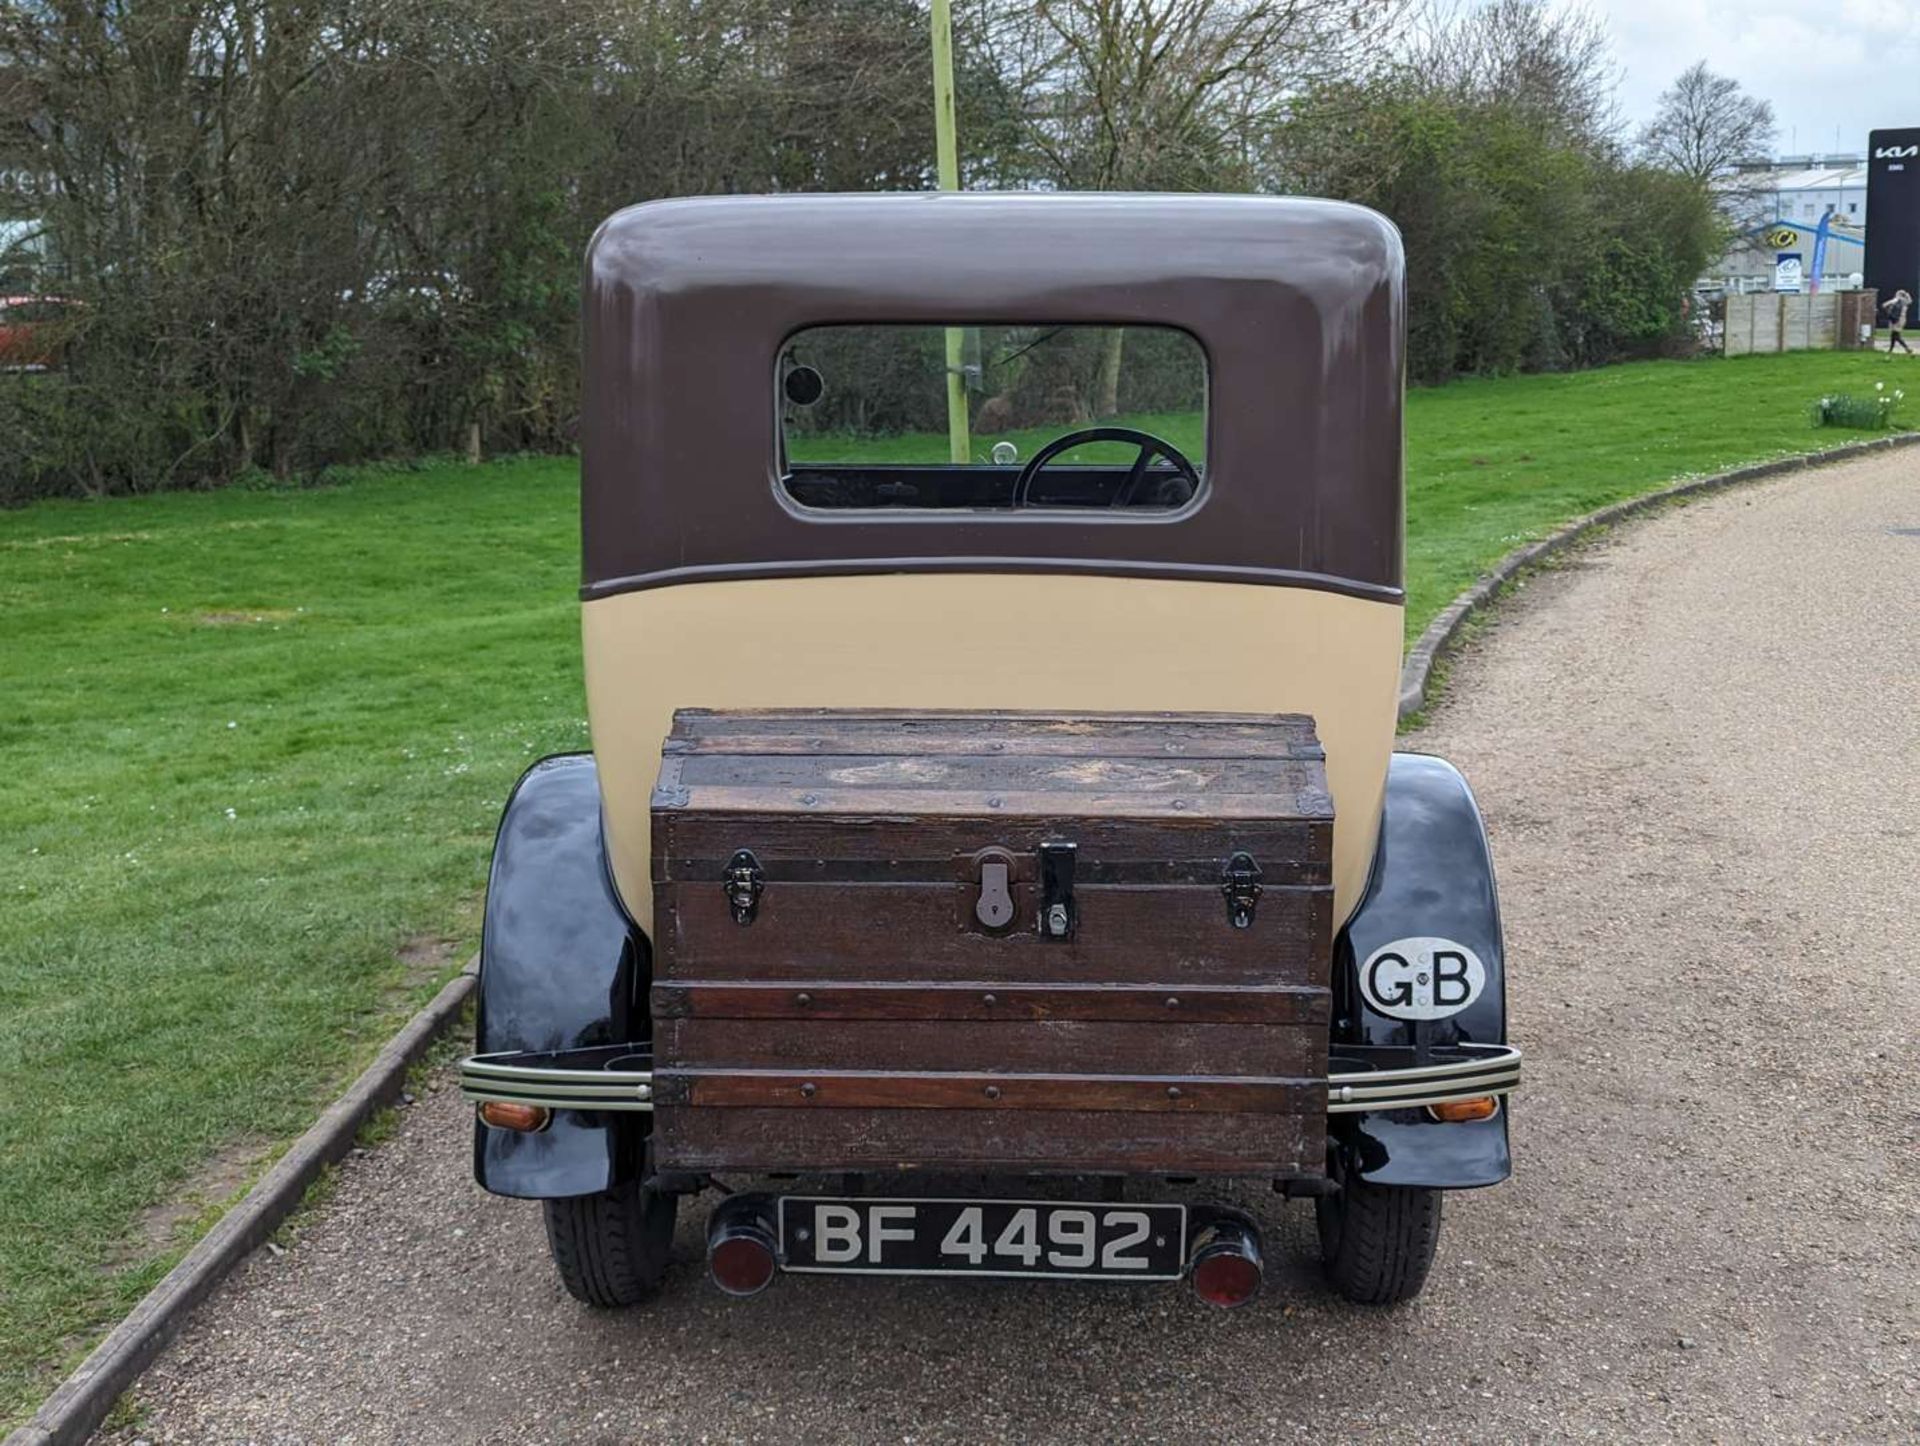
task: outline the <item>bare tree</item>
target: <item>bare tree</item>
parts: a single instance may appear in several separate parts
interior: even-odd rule
[[[1250,170],[1251,141],[1305,85],[1343,72],[1389,28],[1405,7],[1398,0],[1006,0],[990,6],[985,28],[992,51],[1006,72],[1038,182],[1066,189],[1188,189],[1244,185]]]
[[[1530,118],[1555,140],[1573,140],[1588,148],[1611,145],[1620,125],[1613,97],[1619,76],[1603,22],[1579,5],[1551,8],[1540,0],[1493,0],[1490,4],[1465,9],[1447,3],[1425,12],[1408,68],[1410,78],[1424,90],[1466,103],[1496,102]]]
[[[1245,190],[1257,183],[1261,137],[1284,115],[1289,96],[1352,65],[1403,11],[1400,0],[1003,0],[989,3],[984,29],[989,47],[1004,71],[1034,183],[1074,190]],[[1108,331],[1089,400],[1095,415],[1110,415],[1116,408],[1124,332]]]
[[[1648,162],[1705,184],[1730,173],[1738,163],[1768,154],[1776,134],[1772,106],[1765,100],[1747,95],[1736,80],[1710,72],[1702,60],[1685,70],[1661,97],[1655,117],[1639,135],[1639,150]]]

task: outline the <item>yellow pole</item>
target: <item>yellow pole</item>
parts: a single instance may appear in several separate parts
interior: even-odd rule
[[[953,192],[959,190],[956,132],[950,0],[931,0],[937,175],[938,189]],[[968,409],[964,372],[964,330],[950,327],[945,330],[945,342],[950,458],[955,464],[971,461]]]

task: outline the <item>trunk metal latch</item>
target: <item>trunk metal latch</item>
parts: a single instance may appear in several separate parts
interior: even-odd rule
[[[1074,882],[1077,845],[1071,842],[1042,842],[1037,848],[1040,882],[1040,931],[1044,937],[1056,940],[1070,940],[1077,925],[1077,907],[1074,895]]]
[[[760,897],[764,889],[764,872],[752,851],[743,848],[735,852],[728,864],[723,884],[733,920],[739,926],[751,925],[756,915]]]
[[[1235,929],[1245,929],[1251,926],[1262,889],[1260,868],[1252,856],[1243,850],[1231,855],[1224,869],[1222,887],[1230,922]]]

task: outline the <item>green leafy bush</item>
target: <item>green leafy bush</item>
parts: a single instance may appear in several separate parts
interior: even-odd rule
[[[1361,199],[1393,219],[1405,241],[1409,295],[1408,370],[1411,380],[1432,385],[1460,375],[1577,368],[1674,352],[1686,334],[1686,303],[1693,282],[1721,242],[1710,194],[1696,182],[1627,161],[1601,135],[1543,120],[1522,95],[1423,90],[1419,78],[1390,75],[1371,84],[1329,86],[1300,99],[1284,139],[1292,187],[1308,193]]]

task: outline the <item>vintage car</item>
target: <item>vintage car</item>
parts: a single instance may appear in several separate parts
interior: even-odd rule
[[[543,1201],[552,1256],[570,1293],[602,1307],[633,1303],[662,1281],[680,1201],[713,1190],[706,1264],[722,1290],[750,1296],[785,1271],[1187,1281],[1208,1304],[1243,1304],[1262,1280],[1258,1195],[1312,1199],[1330,1286],[1357,1302],[1396,1303],[1420,1291],[1435,1253],[1443,1192],[1503,1181],[1520,1053],[1506,1042],[1503,942],[1488,844],[1473,796],[1454,767],[1394,749],[1402,642],[1403,257],[1394,228],[1357,206],[1267,197],[957,194],[685,199],[633,207],[603,225],[586,262],[582,520],[585,675],[593,752],[536,763],[508,800],[491,867],[478,991],[477,1052],[460,1066],[484,1189]]]

